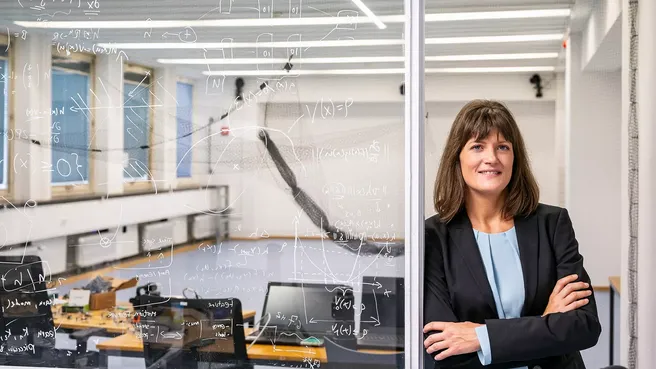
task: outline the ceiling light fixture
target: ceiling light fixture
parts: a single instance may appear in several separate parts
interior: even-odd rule
[[[158,59],[157,61],[162,64],[191,65],[236,65],[259,64],[282,64],[289,61],[285,58],[198,58],[193,59]],[[540,59],[558,58],[558,53],[555,52],[551,53],[531,53],[507,54],[456,55],[428,56],[424,59],[427,61],[472,61],[505,60]],[[295,64],[335,64],[358,63],[397,63],[406,61],[403,56],[375,56],[373,57],[336,57],[314,58],[305,58],[293,59]]]
[[[501,60],[514,60],[537,59],[547,59],[556,58],[560,55],[556,52],[547,52],[545,53],[526,53],[492,54],[464,55],[454,55],[432,56],[428,56],[424,59],[427,61],[478,61]]]
[[[327,70],[293,70],[291,73],[284,70],[251,70],[203,71],[202,74],[209,76],[239,76],[243,77],[250,76],[283,76],[314,75],[371,75],[394,74],[402,74],[406,72],[405,68],[386,68],[382,69],[335,69]],[[529,72],[544,72],[555,71],[555,67],[551,66],[528,66],[524,67],[487,67],[455,68],[425,68],[425,74],[448,73],[506,73]]]
[[[514,19],[546,18],[553,17],[569,17],[571,12],[570,9],[542,9],[540,10],[524,10],[502,11],[474,12],[445,13],[429,14],[425,15],[425,22],[431,22],[457,21],[476,20]]]
[[[242,58],[228,59],[218,58],[208,59],[199,58],[195,59],[158,59],[158,63],[167,64],[190,65],[232,65],[255,64],[282,64],[290,61],[286,58]],[[306,58],[292,59],[293,64],[332,64],[355,63],[390,62],[402,62],[405,60],[403,56],[394,57],[346,57]]]
[[[466,67],[444,68],[426,68],[425,73],[498,73],[507,73],[530,72],[551,72],[555,71],[555,66],[524,66],[522,67]]]
[[[519,35],[508,35],[486,36],[476,36],[454,37],[432,38],[427,38],[425,42],[427,45],[442,44],[462,44],[485,43],[495,43],[518,42],[549,41],[558,41],[562,40],[563,35],[561,32],[556,34],[541,34]]]
[[[407,17],[403,15],[376,16],[371,13],[373,17],[364,10],[366,6],[362,7],[357,3],[361,0],[352,0],[369,17],[313,17],[291,18],[258,18],[236,19],[207,19],[185,20],[142,20],[120,21],[13,21],[16,25],[28,28],[57,29],[84,28],[107,29],[149,29],[191,27],[251,27],[274,26],[301,26],[324,25],[359,24],[374,23],[380,28],[385,28],[384,23],[404,23]],[[442,22],[472,20],[515,19],[534,18],[565,17],[570,16],[570,9],[542,9],[540,10],[524,10],[502,11],[446,13],[425,14],[425,22]]]
[[[158,42],[160,43],[145,43],[141,42],[129,43],[99,43],[98,47],[113,49],[135,49],[139,50],[148,49],[219,49],[252,48],[260,47],[267,48],[324,47],[382,46],[399,45],[404,45],[404,40],[400,39],[369,39],[367,40],[335,40],[301,41],[255,42],[243,42],[189,43],[180,42],[176,43]],[[563,33],[553,34],[516,35],[494,36],[456,37],[438,38],[429,38],[425,40],[426,45],[443,44],[500,43],[507,42],[556,41],[562,40]]]
[[[267,42],[231,42],[199,43],[185,43],[181,42],[175,43],[144,43],[140,42],[134,43],[97,43],[98,47],[113,49],[122,49],[126,50],[131,49],[225,49],[252,48],[260,47],[265,48],[287,48],[310,47],[331,47],[364,46],[380,46],[403,45],[404,40],[383,39],[355,40],[347,39],[349,40],[329,40],[307,41],[289,41]]]

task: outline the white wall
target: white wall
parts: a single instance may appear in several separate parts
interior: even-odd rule
[[[357,102],[404,102],[403,97],[398,90],[403,80],[402,76],[382,75],[384,76],[368,76],[300,77],[293,80],[284,79],[280,81],[271,83],[271,89],[257,98],[256,102],[268,101],[275,94],[274,102],[315,102],[320,99],[337,101],[350,98]],[[529,81],[532,73],[497,74],[493,73],[481,73],[479,74],[428,74],[425,78],[426,102],[462,102],[477,98],[491,98],[507,101],[536,101],[534,86]],[[557,73],[540,73],[544,82],[543,97],[539,100],[555,100],[557,92],[554,85],[548,86],[548,82],[556,77]],[[234,98],[234,79],[226,78],[224,90],[230,100]],[[261,83],[247,78],[244,92],[253,91]]]
[[[621,76],[619,71],[603,72],[586,72],[581,70],[581,34],[572,34],[568,43],[568,69],[566,75],[566,86],[568,98],[566,131],[566,197],[565,206],[569,209],[579,243],[581,252],[586,260],[586,266],[594,285],[608,285],[608,276],[620,275],[620,223],[621,185],[620,181],[621,161]]]
[[[567,104],[566,97],[565,80],[564,75],[559,75],[555,82],[557,86],[556,110],[555,129],[555,145],[554,149],[557,165],[557,170],[556,177],[558,181],[556,188],[557,193],[556,197],[558,206],[564,206],[565,202],[566,182],[566,124],[567,120],[566,113],[566,108]]]
[[[184,191],[171,192],[95,200],[29,207],[22,204],[16,204],[0,211],[0,245],[9,245],[70,235],[126,225],[132,225],[166,218],[170,218],[203,212],[218,205],[218,191],[214,189],[200,189]]]
[[[257,96],[247,96],[244,104],[221,123],[213,126],[212,162],[221,159],[211,183],[229,183],[231,187],[231,202],[241,219],[233,224],[231,235],[236,237],[269,236],[318,236],[318,229],[300,209],[275,166],[266,153],[263,144],[256,139],[257,127],[266,124],[272,138],[288,160],[300,186],[326,213],[331,224],[351,226],[354,233],[365,232],[369,237],[404,236],[403,210],[404,192],[403,172],[404,158],[403,96],[399,93],[399,82],[396,77],[311,78],[279,81]],[[558,204],[557,162],[553,158],[555,154],[557,75],[542,75],[545,84],[544,97],[538,100],[526,74],[492,75],[431,75],[426,77],[428,119],[426,129],[426,205],[427,215],[432,214],[432,188],[440,154],[450,126],[458,111],[466,101],[476,98],[493,98],[507,102],[516,117],[527,142],[534,170],[541,188],[541,201],[552,204]],[[217,106],[204,112],[218,118],[234,100],[234,79],[225,79],[223,95],[206,95],[203,106]],[[243,92],[256,91],[259,81],[247,80]],[[224,123],[232,129],[230,136],[221,136],[218,131]],[[316,160],[318,150],[323,150],[320,165]],[[348,194],[355,189],[364,190],[363,194]],[[348,195],[342,198],[337,195],[346,190]],[[334,152],[341,157],[330,158]],[[233,153],[224,149],[232,147]]]
[[[593,1],[590,15],[581,35],[582,38],[580,46],[582,55],[580,61],[582,70],[594,70],[615,69],[619,67],[621,62],[619,44],[621,37],[621,24],[622,0]]]

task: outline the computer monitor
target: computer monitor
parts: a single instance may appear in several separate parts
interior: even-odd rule
[[[144,357],[148,368],[157,363],[165,364],[167,369],[190,368],[199,363],[217,363],[232,364],[243,363],[247,361],[241,300],[231,298],[219,299],[186,299],[147,295],[140,295],[138,308],[135,312],[137,322],[135,325],[137,333],[144,342]]]
[[[404,313],[404,277],[398,277],[364,276],[362,280],[362,299],[360,321],[360,331],[367,329],[368,331],[377,330],[394,330],[403,331],[405,326]]]
[[[300,331],[314,336],[321,337],[331,333],[336,319],[333,312],[334,306],[343,309],[354,309],[345,300],[345,293],[352,291],[351,287],[335,284],[301,283],[269,282],[264,304],[264,310],[260,322],[260,326],[276,327],[277,331]]]
[[[35,255],[19,256],[0,256],[0,364],[6,364],[10,362],[25,362],[39,357],[45,350],[55,350],[55,332],[50,300],[46,283],[48,279],[44,273],[41,259]]]

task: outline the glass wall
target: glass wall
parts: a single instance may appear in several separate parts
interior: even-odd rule
[[[563,206],[572,198],[572,220],[598,225],[622,209],[598,205],[598,198],[616,198],[619,185],[605,176],[623,170],[613,150],[581,150],[577,143],[599,138],[594,147],[623,147],[618,137],[622,80],[617,59],[603,61],[603,55],[620,55],[618,22],[593,22],[616,13],[593,7],[579,15],[570,1],[465,0],[422,1],[408,0],[128,0],[46,1],[0,1],[0,113],[2,136],[0,143],[0,304],[0,366],[139,368],[219,367],[218,362],[247,367],[422,368],[436,365],[425,353],[423,327],[430,320],[494,317],[496,282],[485,278],[492,256],[479,259],[475,242],[452,242],[455,232],[425,241],[425,219],[436,215],[434,189],[440,165],[448,165],[455,179],[437,188],[462,216],[463,204],[453,200],[462,173],[494,179],[510,171],[478,167],[500,152],[516,154],[533,171],[540,203]],[[526,153],[508,150],[508,142],[457,147],[447,162],[442,157],[454,122],[464,105],[475,99],[498,100],[508,107],[523,139],[510,128],[516,146],[526,145]],[[597,265],[590,273],[599,285],[616,254],[586,251],[615,237],[586,224],[581,227],[581,251]],[[539,316],[557,272],[569,269],[562,266],[526,271],[526,280],[545,284],[529,286],[525,315]],[[480,338],[481,349],[442,363],[483,365],[500,356]],[[526,266],[525,241],[504,256]],[[594,358],[605,357],[596,346],[585,354],[587,367],[602,367]],[[609,35],[603,42],[584,33],[602,26]],[[557,366],[527,360],[527,368]],[[491,286],[475,293],[461,285],[484,286]],[[482,180],[501,192],[501,182]]]
[[[17,179],[13,218],[0,218],[0,240],[6,232],[6,247],[0,247],[0,272],[5,288],[0,291],[0,331],[12,331],[0,339],[0,365],[40,367],[157,368],[221,367],[307,367],[406,367],[409,352],[422,359],[420,260],[423,211],[417,211],[420,182],[415,176],[421,164],[409,158],[419,138],[421,100],[422,77],[411,79],[407,58],[424,37],[405,22],[410,11],[403,0],[309,2],[282,0],[130,2],[88,1],[80,8],[66,2],[23,2],[0,5],[0,32],[6,24],[15,53],[16,86],[5,94],[21,102],[13,111],[16,128],[53,138],[51,146],[37,140],[22,140],[4,172],[23,167]],[[56,190],[85,185],[84,194]],[[44,80],[52,83],[51,96],[40,91]],[[414,72],[422,73],[421,64],[411,57]],[[52,163],[56,171],[46,174],[43,163]],[[5,54],[0,54],[0,67],[6,71]]]

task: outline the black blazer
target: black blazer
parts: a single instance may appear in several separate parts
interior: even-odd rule
[[[460,322],[469,321],[487,325],[491,349],[492,364],[482,367],[476,353],[453,356],[441,361],[435,361],[435,368],[512,368],[526,366],[530,369],[577,369],[585,367],[579,351],[596,345],[601,332],[594,293],[589,298],[588,304],[576,310],[564,313],[556,313],[541,317],[548,303],[550,295],[558,279],[574,273],[578,274],[580,280],[590,283],[567,210],[550,205],[540,204],[535,212],[527,217],[514,218],[525,285],[525,301],[520,319],[499,319],[492,293],[469,218],[463,209],[446,225],[435,215],[425,221],[425,252],[424,323],[435,321]]]

